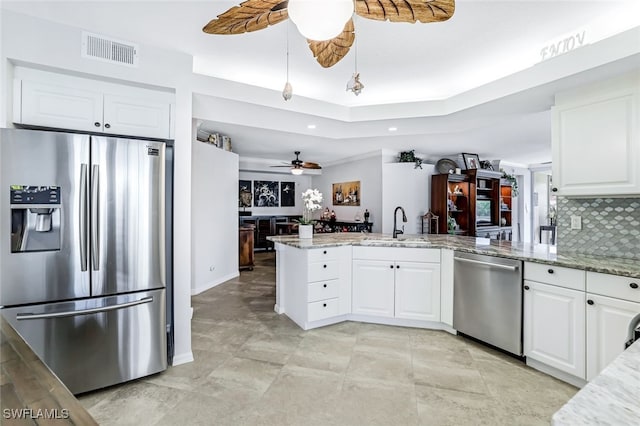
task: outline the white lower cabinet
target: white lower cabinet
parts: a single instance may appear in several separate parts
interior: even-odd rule
[[[356,314],[388,318],[439,322],[441,309],[440,294],[441,275],[439,262],[402,261],[403,258],[420,259],[420,253],[413,250],[400,248],[394,249],[385,248],[379,250],[368,248],[361,257],[367,256],[377,260],[361,259],[354,259],[353,263],[352,300],[352,312]],[[429,250],[423,251],[425,261],[439,259],[439,253],[433,253]],[[390,260],[379,260],[385,257]]]
[[[430,321],[440,321],[440,265],[428,263],[404,262],[396,262],[395,277],[395,317],[399,318]]]
[[[395,267],[394,262],[390,261],[364,260],[353,260],[352,307],[353,314],[371,315],[381,317],[394,317],[394,293]]]
[[[585,292],[531,281],[525,281],[524,304],[524,352],[525,356],[577,377],[584,379],[586,358],[585,345]]]
[[[587,363],[587,380],[591,380],[597,375],[624,350],[624,345],[627,339],[628,326],[632,318],[640,312],[640,303],[633,302],[587,293],[586,319]]]

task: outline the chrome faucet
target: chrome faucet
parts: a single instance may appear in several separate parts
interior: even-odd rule
[[[397,235],[405,233],[404,232],[404,225],[402,225],[402,229],[401,230],[397,229],[397,213],[399,209],[402,213],[402,220],[405,224],[407,222],[407,218],[404,209],[400,206],[399,206],[395,208],[394,213],[393,234],[393,238],[397,238]]]

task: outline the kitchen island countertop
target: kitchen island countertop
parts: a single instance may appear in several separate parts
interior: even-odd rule
[[[622,353],[595,378],[582,388],[572,399],[552,416],[552,425],[557,426],[584,425],[640,425],[640,341],[636,341],[632,346]]]
[[[97,423],[75,397],[39,358],[5,319],[0,314],[0,385],[2,416],[2,423],[21,424],[43,424],[97,426]]]
[[[605,252],[602,256],[595,257],[571,253],[557,253],[556,247],[545,244],[535,244],[506,241],[499,241],[482,238],[447,235],[430,235],[426,234],[416,235],[401,235],[395,240],[390,234],[360,233],[333,233],[331,234],[315,234],[312,239],[299,239],[297,235],[275,236],[268,237],[269,241],[298,248],[307,249],[349,245],[356,246],[424,248],[451,249],[457,251],[509,258],[590,271],[623,276],[640,279],[640,261],[622,258],[607,257]]]

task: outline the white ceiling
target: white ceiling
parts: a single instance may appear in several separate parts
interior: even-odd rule
[[[285,82],[285,52],[287,27],[290,33],[290,79],[294,89],[294,98],[326,103],[337,108],[358,108],[384,106],[377,118],[383,118],[401,103],[449,99],[530,67],[540,60],[540,50],[545,44],[562,36],[585,30],[587,43],[592,43],[640,24],[639,0],[605,0],[599,1],[559,0],[517,1],[457,0],[455,14],[448,22],[427,24],[405,24],[356,19],[358,47],[358,66],[365,88],[359,98],[345,91],[345,85],[354,68],[354,49],[336,66],[326,70],[316,63],[304,40],[292,24],[285,22],[261,31],[242,35],[222,36],[204,34],[200,29],[212,18],[238,3],[233,1],[5,1],[3,8],[130,41],[188,53],[194,57],[194,70],[224,80],[235,81],[273,90],[274,102],[284,103],[279,94]],[[525,164],[548,161],[550,157],[550,122],[548,110],[553,94],[549,87],[542,93],[528,92],[517,99],[521,105],[531,98],[535,104],[513,111],[510,102],[499,103],[497,108],[480,107],[446,117],[410,118],[355,123],[296,115],[295,103],[279,106],[269,126],[248,119],[243,122],[224,120],[208,123],[209,128],[232,135],[235,150],[244,156],[288,159],[292,150],[301,149],[309,161],[329,161],[381,148],[398,150],[411,149],[434,156],[458,152],[478,152],[489,158],[501,158]],[[313,132],[305,128],[312,120],[321,123]],[[391,135],[386,127],[397,126],[399,131]],[[291,128],[293,117],[300,129]]]

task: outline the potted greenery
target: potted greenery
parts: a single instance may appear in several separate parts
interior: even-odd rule
[[[407,162],[411,162],[415,163],[415,167],[413,168],[418,168],[422,169],[422,166],[423,160],[415,156],[415,150],[410,150],[412,151],[406,151],[400,152],[399,157],[399,162],[403,163]]]
[[[502,178],[506,180],[511,184],[512,188],[512,197],[517,197],[519,193],[519,190],[517,180],[515,176],[515,175],[508,174],[504,169],[499,169],[502,173]]]
[[[312,216],[314,211],[321,209],[321,203],[323,199],[322,193],[321,193],[316,189],[308,189],[302,193],[303,205],[303,213],[302,218],[298,220],[299,224],[299,239],[309,239],[313,237],[313,222]]]

